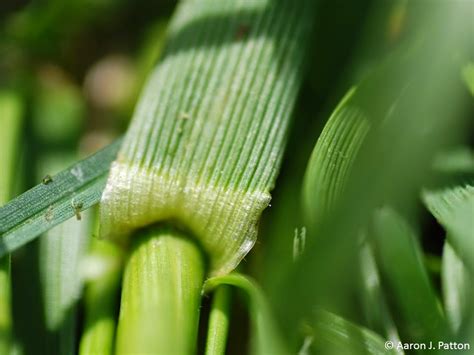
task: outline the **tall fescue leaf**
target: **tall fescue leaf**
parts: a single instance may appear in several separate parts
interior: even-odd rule
[[[313,1],[292,2],[259,0],[245,1],[181,1],[170,25],[168,43],[161,60],[152,74],[139,102],[118,158],[113,165],[102,200],[101,215],[104,234],[119,239],[135,229],[158,221],[171,220],[186,227],[195,235],[211,258],[211,273],[221,274],[232,270],[255,243],[258,220],[263,209],[269,204],[270,194],[282,156],[292,110],[302,79],[303,58],[308,44],[307,38],[313,15]]]

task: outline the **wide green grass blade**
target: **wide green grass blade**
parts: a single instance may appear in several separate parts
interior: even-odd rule
[[[210,292],[216,288],[221,287],[221,285],[228,285],[236,287],[244,292],[248,305],[252,328],[252,350],[254,354],[261,355],[271,354],[274,355],[284,355],[289,354],[285,341],[280,332],[273,316],[269,303],[260,287],[249,277],[236,273],[232,273],[227,275],[212,278],[207,280],[204,287],[206,292]]]
[[[423,263],[422,251],[414,233],[406,222],[392,210],[388,208],[384,208],[376,212],[373,225],[373,239],[375,246],[376,260],[381,272],[383,284],[387,295],[390,295],[390,302],[397,326],[402,336],[415,342],[425,342],[449,339],[449,329],[440,304]]]
[[[424,203],[437,220],[446,230],[448,239],[450,243],[472,272],[474,272],[474,210],[474,186],[470,184],[435,191],[424,191],[423,196]]]
[[[111,163],[115,158],[122,140],[118,140],[99,152],[52,177],[52,182],[48,179],[13,200],[0,209],[0,257],[17,249],[44,232],[74,216],[82,210],[86,209],[99,202],[106,183],[107,176]]]
[[[117,239],[126,238],[133,230],[159,221],[170,220],[191,230],[209,255],[212,274],[222,274],[231,271],[249,251],[255,243],[260,214],[268,205],[283,153],[293,108],[303,79],[303,63],[309,44],[307,40],[314,15],[315,1],[235,0],[231,1],[206,0],[202,1],[181,1],[170,24],[167,48],[143,91],[118,159],[114,162],[101,205],[101,213],[103,233]]]

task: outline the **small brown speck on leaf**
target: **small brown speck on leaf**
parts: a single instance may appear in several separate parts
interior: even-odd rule
[[[248,35],[250,31],[250,26],[249,26],[245,24],[240,24],[237,29],[237,30],[235,34],[235,38],[238,40],[242,40],[248,37]]]

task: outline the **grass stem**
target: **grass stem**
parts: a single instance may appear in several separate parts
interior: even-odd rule
[[[126,263],[125,268],[122,289],[122,295],[117,338],[116,354],[191,354],[195,352],[196,346],[200,301],[201,293],[205,272],[204,261],[200,250],[193,241],[177,230],[165,227],[159,227],[140,232],[133,239],[132,251]]]
[[[230,317],[231,293],[231,288],[227,285],[221,285],[215,291],[210,313],[205,355],[224,355],[225,353],[228,335]]]

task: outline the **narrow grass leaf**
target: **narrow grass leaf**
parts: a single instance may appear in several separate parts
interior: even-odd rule
[[[472,276],[463,261],[447,241],[444,246],[442,260],[442,273],[441,273],[444,304],[447,318],[450,324],[452,330],[456,335],[469,318],[474,319],[474,305],[473,301],[474,297],[473,293],[474,285]]]
[[[455,250],[472,272],[474,272],[474,209],[474,186],[470,184],[434,191],[423,191],[423,201],[433,215],[446,230],[448,239],[450,244]]]
[[[387,294],[391,296],[390,301],[395,320],[402,337],[407,337],[413,341],[418,342],[445,340],[449,334],[447,324],[438,299],[424,267],[421,249],[414,233],[406,222],[392,210],[388,208],[384,208],[376,212],[373,227],[373,238],[377,263],[382,275],[382,282]]]
[[[101,205],[103,234],[119,239],[124,238],[133,230],[158,221],[170,220],[187,228],[197,238],[211,258],[211,274],[222,274],[231,271],[252,247],[256,241],[257,225],[261,212],[269,204],[270,195],[282,156],[292,111],[303,77],[303,61],[308,43],[307,38],[313,18],[314,1],[307,0],[297,1],[242,0],[230,1],[207,0],[203,1],[181,1],[170,25],[168,43],[161,60],[153,72],[142,94],[118,158],[113,165]]]
[[[372,247],[366,240],[360,251],[361,279],[362,286],[360,289],[361,296],[360,296],[366,321],[369,327],[389,340],[394,342],[400,342],[400,336],[387,302],[387,296],[383,290],[381,278],[376,262]]]
[[[17,174],[16,165],[15,161],[18,159],[19,142],[23,111],[23,107],[20,96],[10,91],[0,91],[0,132],[0,141],[2,145],[0,152],[0,206],[2,206],[11,198],[14,185],[14,181]],[[12,327],[11,300],[10,255],[0,255],[0,354],[7,354],[10,352]]]
[[[236,287],[244,292],[248,303],[249,310],[249,314],[252,324],[253,333],[252,346],[252,350],[254,354],[261,355],[269,354],[276,355],[285,355],[290,353],[286,347],[284,339],[279,331],[278,327],[272,314],[270,306],[263,292],[257,284],[249,277],[236,273],[232,273],[227,275],[215,277],[207,280],[204,288],[206,292],[210,292],[215,289],[224,285],[228,285]]]
[[[230,310],[232,293],[230,287],[226,285],[217,287],[214,293],[210,312],[205,354],[208,355],[223,355],[226,353],[226,349],[230,319]]]
[[[52,177],[45,177],[42,183],[16,198],[0,209],[0,256],[13,251],[37,237],[42,233],[63,222],[99,202],[103,190],[106,183],[108,171],[122,141],[118,140],[99,152]]]
[[[353,101],[357,101],[357,88],[352,88],[341,101],[330,117],[317,141],[309,162],[305,177],[303,196],[305,211],[308,220],[315,224],[320,224],[334,208],[338,199],[344,191],[351,167],[364,140],[372,124],[367,116]]]
[[[465,66],[462,70],[462,76],[471,94],[474,96],[474,62],[472,62],[465,65]]]
[[[339,354],[364,355],[395,354],[400,353],[396,351],[388,349],[385,345],[385,340],[377,334],[368,329],[350,322],[341,317],[326,311],[319,310],[316,313],[314,322],[311,327],[311,331],[313,335],[313,341],[312,348],[319,354]]]
[[[91,243],[91,249],[87,256],[82,263],[82,272],[86,282],[84,295],[85,323],[80,342],[79,353],[81,355],[97,354],[106,355],[112,355],[114,348],[116,321],[116,312],[118,304],[118,298],[121,278],[122,254],[118,248],[110,242],[93,239]]]
[[[59,354],[73,353],[76,346],[77,320],[77,305],[82,293],[82,282],[79,268],[81,259],[85,252],[88,241],[89,231],[89,217],[87,211],[83,216],[81,221],[77,221],[76,218],[70,219],[48,231],[40,240],[39,253],[39,260],[41,287],[43,292],[44,312],[46,327],[52,334],[52,338],[48,346],[48,352]]]

